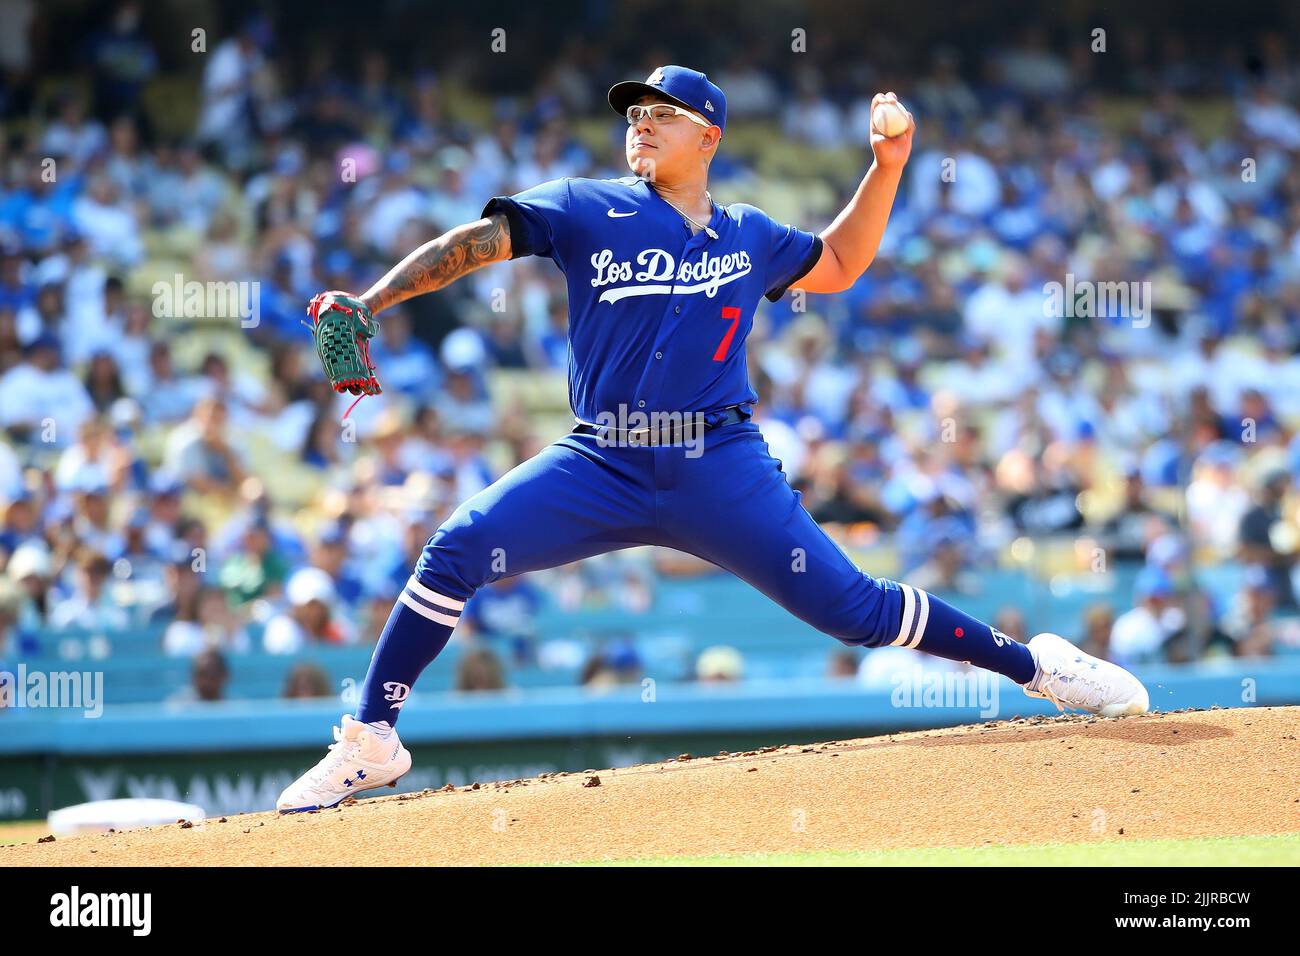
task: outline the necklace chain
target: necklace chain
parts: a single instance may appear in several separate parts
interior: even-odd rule
[[[673,203],[656,190],[656,194],[685,220],[697,228],[703,230],[712,239],[717,239],[719,235],[706,224],[701,224],[685,213]],[[712,208],[712,202],[711,194],[706,190],[705,194]]]

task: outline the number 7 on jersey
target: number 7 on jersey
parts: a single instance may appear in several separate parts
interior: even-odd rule
[[[731,323],[713,356],[713,361],[720,362],[725,359],[737,329],[741,315],[741,309],[737,307],[722,307],[721,314],[723,319],[732,319]]]

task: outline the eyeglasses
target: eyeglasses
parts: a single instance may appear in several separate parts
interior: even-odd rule
[[[656,103],[645,106],[633,105],[626,110],[626,117],[629,125],[637,125],[647,114],[653,123],[662,123],[670,121],[677,115],[681,115],[706,128],[711,125],[706,120],[692,112],[674,104],[660,103]]]

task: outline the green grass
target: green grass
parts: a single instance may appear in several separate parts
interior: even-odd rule
[[[575,865],[667,866],[1152,866],[1300,866],[1300,833],[1282,835],[1168,840],[1115,840],[1092,843],[994,846],[978,848],[916,848],[874,851],[803,852],[722,856],[586,861]]]

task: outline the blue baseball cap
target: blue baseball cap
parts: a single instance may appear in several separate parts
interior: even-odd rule
[[[1245,589],[1256,591],[1273,591],[1273,585],[1267,568],[1261,565],[1251,565],[1246,568],[1241,581]]]
[[[611,86],[607,98],[612,108],[621,115],[625,115],[628,108],[644,95],[659,95],[676,104],[695,111],[725,131],[726,113],[726,97],[722,90],[703,73],[681,66],[667,65],[658,68],[644,81],[624,81]]]
[[[318,533],[318,543],[324,545],[331,545],[346,544],[348,536],[348,531],[341,522],[333,521],[323,526]]]
[[[151,476],[149,483],[149,492],[156,497],[180,495],[184,490],[184,484],[178,476],[169,471],[160,469]]]
[[[1134,586],[1135,598],[1139,601],[1152,597],[1166,598],[1172,596],[1175,592],[1173,582],[1165,571],[1158,567],[1148,565],[1143,568],[1139,574]]]

